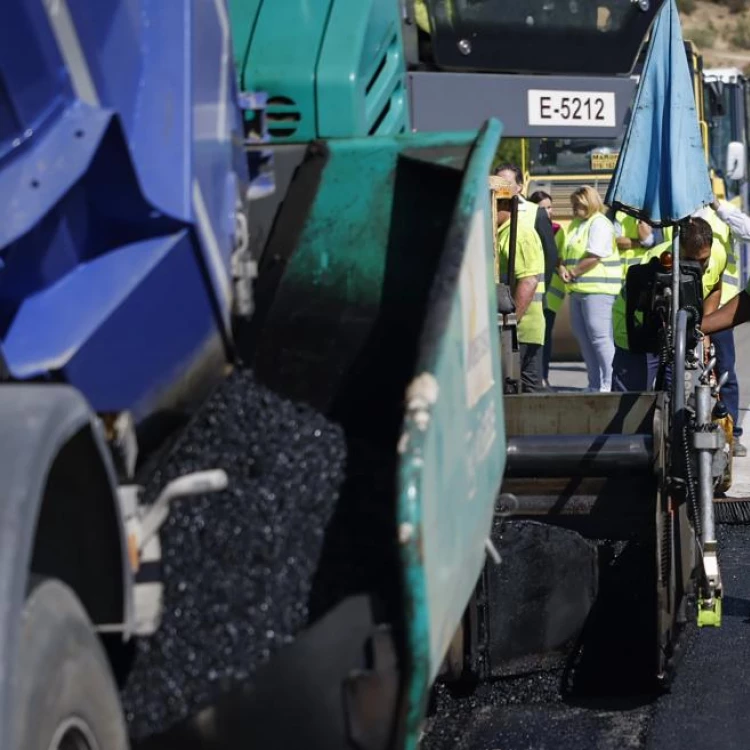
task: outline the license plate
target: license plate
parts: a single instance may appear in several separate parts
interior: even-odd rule
[[[619,153],[607,154],[595,153],[591,155],[591,167],[592,171],[613,171],[616,167]]]
[[[532,90],[528,90],[528,121],[530,126],[568,126],[591,127],[616,127],[615,111],[615,92],[605,92],[564,91],[552,90]]]

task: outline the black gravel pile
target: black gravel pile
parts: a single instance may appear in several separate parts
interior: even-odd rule
[[[600,707],[595,709],[558,702],[544,704],[532,703],[505,704],[488,697],[472,711],[454,718],[450,724],[441,722],[439,730],[430,728],[426,739],[421,746],[427,750],[635,750],[642,747],[648,731],[648,722],[651,710],[650,706],[635,704],[612,710]]]
[[[310,597],[326,531],[344,481],[347,450],[343,430],[310,408],[285,400],[258,384],[249,371],[237,371],[218,389],[149,484],[148,493],[153,499],[166,482],[186,472],[221,467],[229,474],[229,489],[223,493],[180,501],[174,507],[161,533],[165,587],[165,612],[160,630],[150,639],[140,639],[133,670],[124,689],[123,699],[132,738],[141,739],[158,733],[211,703],[219,693],[249,679],[275,650],[290,642],[308,622]]]

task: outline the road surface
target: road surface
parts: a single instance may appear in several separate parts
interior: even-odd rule
[[[719,530],[720,556],[725,595],[722,629],[690,629],[684,640],[684,652],[669,694],[617,695],[618,673],[607,674],[608,687],[597,695],[564,697],[562,672],[548,672],[480,688],[469,696],[459,697],[439,688],[425,732],[422,750],[710,750],[747,750],[750,746],[750,570],[750,525],[722,525]],[[736,330],[742,411],[739,422],[747,415],[750,398],[750,324]],[[583,364],[553,364],[549,382],[561,390],[582,389],[585,379]],[[736,459],[734,483],[728,496],[750,501],[750,458]],[[624,648],[616,632],[612,632],[612,651]]]

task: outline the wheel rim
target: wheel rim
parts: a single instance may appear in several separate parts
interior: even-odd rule
[[[100,750],[99,746],[92,732],[85,721],[77,717],[71,717],[60,724],[55,733],[49,746],[49,750]]]

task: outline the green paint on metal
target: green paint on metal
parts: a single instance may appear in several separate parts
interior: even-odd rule
[[[283,283],[292,287],[312,286],[312,295],[330,299],[334,296],[358,307],[378,306],[383,292],[388,262],[408,264],[409,258],[394,259],[397,225],[425,219],[435,201],[428,192],[435,186],[419,180],[434,173],[437,167],[446,167],[454,171],[463,169],[469,144],[474,140],[475,134],[428,134],[371,139],[367,138],[327,141],[330,156],[322,182],[293,259],[287,270]],[[407,201],[419,200],[420,217],[410,216]],[[300,300],[300,304],[315,306],[317,302]]]
[[[318,105],[318,133],[322,138],[336,138],[376,134],[385,136],[409,130],[408,104],[401,24],[397,3],[383,0],[334,0],[318,66],[317,77]]]
[[[255,90],[266,92],[269,98],[267,113],[269,129],[274,140],[280,142],[304,142],[317,138],[316,89],[315,75],[322,41],[325,32],[332,0],[263,0],[252,33],[249,49],[240,73],[242,83],[252,82]],[[233,32],[246,26],[239,8],[232,15]]]
[[[232,34],[235,68],[238,74],[240,90],[247,91],[251,89],[251,82],[245,79],[245,69],[253,32],[261,4],[264,0],[228,0],[229,17]]]
[[[267,120],[272,141],[278,143],[299,143],[321,138],[345,138],[372,135],[390,135],[408,131],[410,125],[399,4],[392,0],[230,0],[230,17],[234,42],[234,53],[242,90],[264,91],[268,94]]]
[[[399,455],[394,477],[381,479],[395,490],[392,536],[399,539],[400,578],[402,623],[407,645],[403,673],[408,749],[416,748],[430,687],[475,586],[482,567],[505,460],[504,419],[496,322],[491,221],[487,176],[499,140],[500,124],[492,120],[481,133],[419,134],[329,141],[319,186],[265,322],[254,365],[257,375],[290,398],[304,400],[339,420],[348,435],[352,432],[390,458]],[[314,155],[299,173],[320,163]]]
[[[425,325],[401,441],[398,522],[402,570],[406,600],[408,650],[410,658],[406,748],[416,748],[429,691],[472,592],[484,562],[484,544],[490,533],[496,495],[500,487],[505,461],[505,435],[493,279],[491,218],[486,179],[499,141],[500,124],[491,120],[477,140],[464,175],[451,225],[446,237],[438,283]]]

